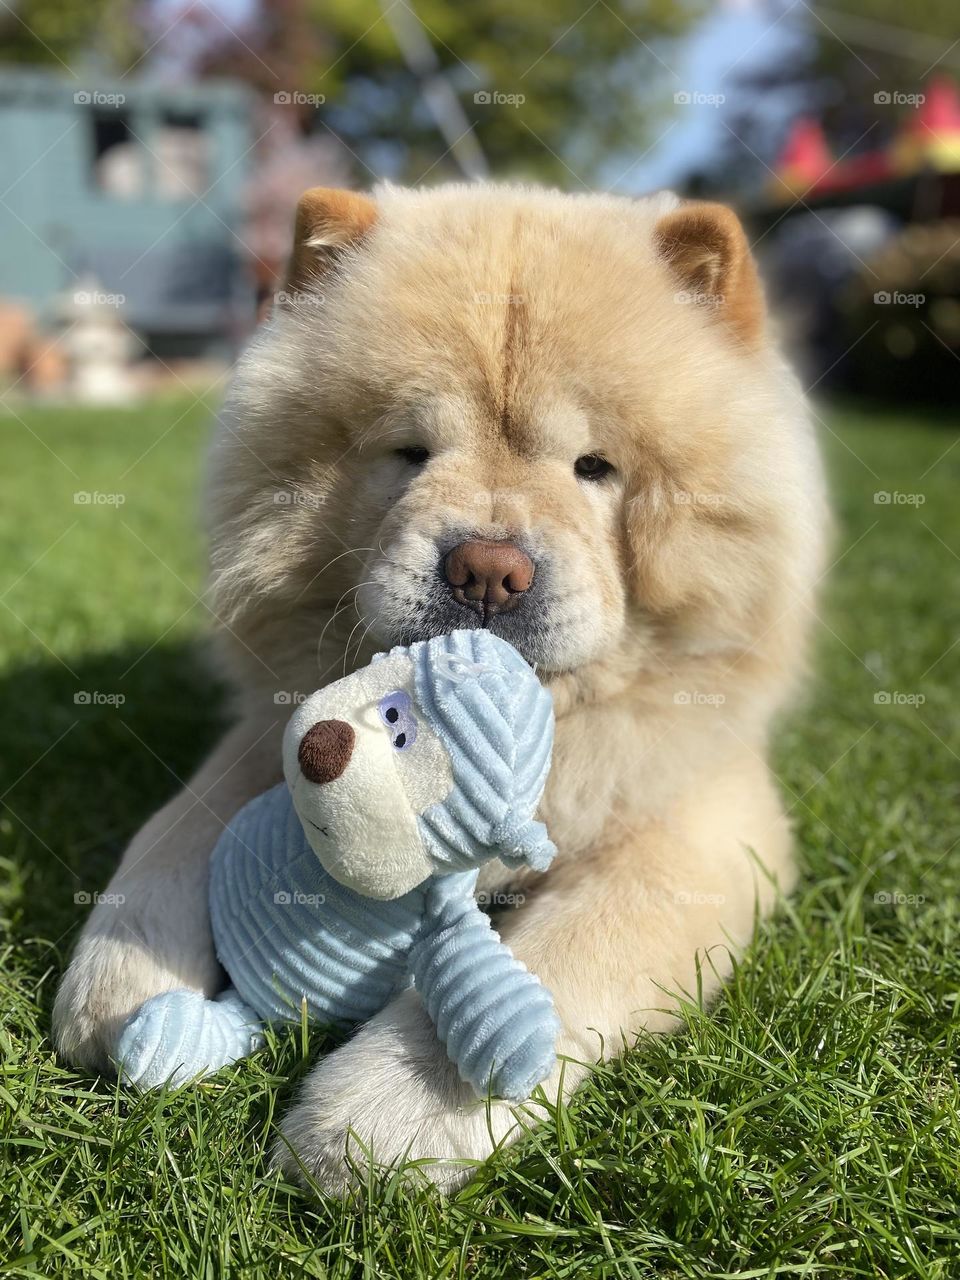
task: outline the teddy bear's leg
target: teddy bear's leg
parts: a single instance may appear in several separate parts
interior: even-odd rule
[[[95,906],[85,924],[58,992],[53,1018],[57,1050],[69,1063],[108,1071],[123,1024],[143,1003],[159,993],[185,988],[213,996],[225,982],[215,954],[210,927],[207,893],[209,857],[226,824],[246,802],[281,779],[279,743],[286,717],[280,714],[274,721],[245,721],[229,732],[183,789],[160,810],[135,835],[108,887],[111,897]]]
[[[522,1102],[551,1071],[555,1063],[555,1048],[560,1026],[549,993],[500,940],[489,921],[471,897],[446,902],[435,925],[414,948],[411,967],[422,1001],[462,1079],[471,1085],[479,1097],[494,1096]]]
[[[176,1086],[213,1072],[252,1053],[263,1045],[263,1023],[256,1013],[244,1003],[232,987],[213,1000],[208,1000],[202,994],[188,990],[164,992],[147,1001],[128,1022],[119,1036],[115,1057],[125,1080],[144,1089],[157,1087],[165,1083]]]

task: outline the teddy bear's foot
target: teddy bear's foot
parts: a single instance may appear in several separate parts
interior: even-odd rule
[[[145,1002],[127,1022],[120,1035],[115,1056],[124,1079],[144,1089],[154,1088],[166,1083],[176,1087],[200,1076],[211,1073],[255,1051],[263,1044],[263,1023],[252,1009],[244,1003],[232,987],[213,1000],[191,990],[177,990],[162,993]]]

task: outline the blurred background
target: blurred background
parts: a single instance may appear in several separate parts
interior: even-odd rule
[[[296,197],[311,184],[367,187],[380,178],[415,185],[481,177],[534,179],[574,191],[600,187],[633,196],[663,188],[732,202],[744,217],[790,346],[809,385],[885,398],[956,400],[960,333],[960,25],[953,0],[908,7],[885,0],[468,0],[12,0],[0,9],[0,392],[7,407],[26,399],[125,404],[176,386],[215,388],[279,287]]]

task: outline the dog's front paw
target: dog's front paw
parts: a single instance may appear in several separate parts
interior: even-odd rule
[[[504,1101],[483,1102],[460,1080],[415,992],[409,989],[363,1027],[352,1040],[318,1063],[306,1082],[299,1100],[284,1119],[273,1162],[289,1177],[341,1197],[349,1192],[371,1162],[381,1168],[415,1160],[424,1175],[444,1190],[450,1190],[468,1178],[475,1167],[502,1141],[512,1141],[522,1133],[525,1117]]]

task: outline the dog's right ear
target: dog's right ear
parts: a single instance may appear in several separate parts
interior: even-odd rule
[[[341,189],[317,187],[308,190],[301,196],[296,209],[293,248],[284,287],[285,292],[292,295],[307,291],[317,284],[340,252],[366,235],[376,220],[377,205],[365,195]]]

